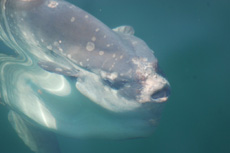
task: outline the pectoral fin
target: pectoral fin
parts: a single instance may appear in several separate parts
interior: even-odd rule
[[[12,111],[10,111],[8,117],[9,120],[11,124],[17,133],[18,135],[29,148],[33,151],[37,153],[61,153],[56,138],[55,134],[49,131],[44,130],[34,126],[23,119],[16,113]]]
[[[43,69],[49,72],[60,74],[66,76],[74,77],[78,77],[79,70],[78,70],[74,68],[69,66],[70,67],[65,67],[55,63],[51,62],[44,62],[42,61],[37,64]]]

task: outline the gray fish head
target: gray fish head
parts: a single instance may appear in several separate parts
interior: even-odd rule
[[[147,58],[137,57],[133,58],[132,57],[133,68],[131,74],[125,78],[117,78],[117,80],[111,81],[111,80],[108,82],[112,82],[110,87],[116,86],[118,91],[118,95],[125,97],[138,103],[149,103],[153,102],[158,103],[164,102],[168,99],[170,92],[170,86],[168,81],[164,78],[160,72],[158,67],[158,63],[155,61],[150,61],[149,62]]]
[[[79,91],[103,107],[113,111],[119,111],[134,110],[138,108],[142,108],[143,103],[161,103],[165,102],[168,98],[170,93],[170,87],[169,83],[159,70],[158,66],[158,62],[154,55],[152,50],[147,46],[145,42],[138,38],[132,35],[126,34],[121,34],[117,33],[121,36],[121,40],[126,47],[120,52],[116,52],[116,56],[123,57],[118,59],[115,58],[110,60],[110,61],[107,65],[100,69],[98,68],[93,70],[93,75],[91,74],[84,75],[84,77],[80,77],[76,85]],[[111,70],[111,64],[113,68]]]

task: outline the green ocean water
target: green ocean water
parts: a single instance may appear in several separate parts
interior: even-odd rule
[[[195,0],[191,1],[185,0],[177,0],[173,1],[167,0],[123,0],[118,0],[114,1],[108,0],[72,0],[71,2],[77,5],[95,16],[112,28],[121,25],[130,25],[134,27],[137,36],[143,39],[153,49],[161,67],[170,82],[172,90],[170,99],[165,107],[160,124],[156,131],[151,137],[143,139],[121,140],[117,141],[91,140],[76,140],[59,136],[60,145],[64,153],[125,153],[129,152],[136,153],[230,153],[230,100],[229,96],[230,88],[230,11],[230,0],[218,0]],[[17,136],[7,120],[7,108],[0,104],[0,153],[32,153]],[[0,42],[0,51],[9,52],[11,51]]]

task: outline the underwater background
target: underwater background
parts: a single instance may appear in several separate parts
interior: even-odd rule
[[[130,25],[134,27],[137,36],[143,39],[154,51],[160,65],[171,85],[172,92],[163,112],[161,121],[155,133],[150,138],[138,139],[109,141],[101,140],[79,140],[58,136],[63,153],[124,153],[128,152],[137,153],[230,153],[230,49],[230,0],[195,0],[191,1],[187,0],[115,0],[68,0],[72,3],[82,8],[93,15],[112,28],[122,25]],[[8,109],[0,104],[0,153],[32,153],[17,136],[7,119]],[[0,52],[13,52],[1,42],[0,41]]]

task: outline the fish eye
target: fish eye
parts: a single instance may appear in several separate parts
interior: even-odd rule
[[[103,79],[104,84],[114,89],[119,90],[119,89],[124,87],[127,83],[127,81],[121,80],[113,80],[113,81],[109,79]]]

